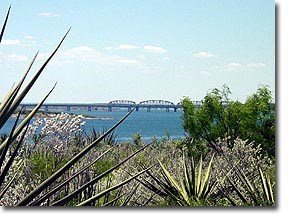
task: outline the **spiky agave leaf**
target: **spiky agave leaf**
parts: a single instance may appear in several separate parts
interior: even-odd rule
[[[16,156],[20,147],[23,142],[24,138],[28,128],[28,125],[27,125],[25,130],[21,137],[20,141],[17,144],[11,155],[9,155],[8,160],[5,165],[5,166],[1,172],[0,179],[0,188],[2,184],[5,179],[6,175],[7,175],[10,168],[12,164],[13,163]],[[6,153],[4,150],[2,153],[3,157],[5,157],[4,152],[6,155]],[[10,145],[5,146],[7,147]],[[7,148],[6,148],[4,149],[9,149]],[[10,142],[9,144],[11,144]]]
[[[265,201],[264,206],[266,202],[267,205],[273,205],[275,204],[273,191],[270,179],[268,175],[264,175],[262,170],[260,166],[258,170],[259,171],[260,179],[262,187],[263,195],[265,199],[264,199]]]
[[[180,205],[184,205],[188,206],[193,205],[201,200],[205,200],[209,198],[209,196],[216,186],[216,182],[211,182],[211,168],[213,160],[213,157],[211,158],[208,166],[204,173],[204,177],[202,178],[203,169],[202,166],[202,156],[197,165],[196,166],[193,158],[191,159],[190,170],[187,161],[183,155],[183,165],[184,169],[182,177],[178,176],[178,182],[169,172],[159,160],[159,164],[163,174],[159,177],[154,176],[154,174],[147,172],[154,182],[153,183],[146,180],[139,181],[146,187],[155,193],[164,198],[170,197],[173,200]]]
[[[36,59],[38,52],[37,52],[35,56],[34,56],[23,77],[22,78],[15,87],[10,90],[2,102],[0,106],[0,130],[6,122],[16,110],[17,109],[19,104],[18,102],[16,103],[15,104],[15,99],[19,92],[21,87],[29,72]],[[14,105],[11,104],[13,104],[14,102]]]
[[[10,187],[16,178],[18,174],[17,172],[22,168],[23,164],[23,160],[20,160],[17,165],[17,168],[14,174],[13,173],[13,177],[6,183],[4,188],[1,189],[0,194],[0,201],[2,198]]]
[[[251,182],[247,176],[247,175],[237,168],[238,174],[237,176],[240,181],[244,187],[245,191],[241,190],[240,189],[236,182],[237,179],[235,180],[230,179],[228,175],[227,178],[230,183],[230,184],[244,205],[265,206],[272,206],[275,204],[274,200],[274,196],[271,183],[269,178],[268,176],[264,177],[264,175],[260,167],[259,166],[258,172],[259,170],[259,176],[260,180],[259,185],[261,185],[261,188],[258,188],[255,184]],[[230,201],[231,197],[230,198],[229,194],[225,194],[229,201]]]
[[[199,197],[204,197],[204,198],[208,195],[207,193],[209,192],[209,188],[210,184],[212,187],[213,183],[212,186],[210,183],[211,169],[212,164],[214,156],[214,153],[211,158],[205,174],[204,179],[202,179],[201,184],[200,190],[198,196]]]
[[[18,123],[20,116],[21,111],[20,111],[17,116],[13,126],[7,139],[8,139],[7,143],[8,143],[2,151],[0,151],[0,171],[5,160],[8,149],[10,146],[13,135],[14,132]],[[1,187],[1,183],[0,185]]]
[[[70,182],[76,177],[78,176],[85,171],[90,167],[93,165],[108,153],[115,147],[111,147],[94,160],[85,166],[75,173],[70,177],[64,181],[48,191],[48,192],[36,199],[31,203],[28,205],[35,206],[39,205],[43,202],[48,198],[60,190],[66,185]]]
[[[71,193],[65,197],[53,203],[52,204],[52,205],[59,206],[63,206],[83,191],[90,186],[94,184],[118,168],[123,164],[139,153],[149,146],[149,145],[153,143],[154,142],[152,142],[144,146],[117,164],[109,169],[105,171],[99,175],[92,179],[90,181],[83,185],[75,191]],[[96,144],[102,141],[100,140],[98,140],[98,141]]]
[[[146,168],[148,169],[143,170],[131,177],[125,180],[124,181],[117,184],[116,185],[109,188],[101,192],[86,200],[78,204],[77,206],[84,206],[88,205],[92,202],[99,199],[100,198],[104,196],[108,193],[109,193],[114,190],[126,184],[139,176],[151,168],[151,167]]]
[[[51,60],[58,50],[64,41],[68,34],[71,29],[70,27],[58,45],[55,49],[47,59],[42,65],[35,75],[32,78],[25,88],[24,88],[13,102],[13,103],[7,112],[7,113],[11,115],[20,104],[24,98],[30,90],[43,71],[47,65]],[[32,62],[31,65],[31,67],[33,63],[37,55],[37,53]],[[30,69],[30,67],[27,68],[29,68],[28,72]]]
[[[1,30],[0,39],[0,43],[1,43],[5,30],[8,20],[9,14],[10,14],[11,6],[10,4],[8,11],[6,15],[6,17]]]
[[[11,139],[11,142],[13,142],[27,125],[37,112],[43,104],[44,102],[48,97],[54,89],[56,85],[56,83],[54,86],[48,93],[37,105],[19,125],[14,132]],[[9,138],[7,138],[0,146],[0,153],[3,150],[8,143]]]

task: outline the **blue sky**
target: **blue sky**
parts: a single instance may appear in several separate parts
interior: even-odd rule
[[[186,95],[193,100],[200,100],[205,96],[208,90],[216,87],[220,89],[223,84],[228,85],[232,92],[232,98],[244,101],[247,96],[255,92],[260,85],[268,85],[275,95],[275,3],[271,0],[181,0],[174,1],[164,0],[143,1],[133,0],[87,0],[83,1],[69,0],[24,0],[1,0],[0,5],[0,19],[2,23],[8,8],[12,4],[11,16],[0,49],[0,71],[1,75],[0,86],[0,100],[4,96],[11,86],[20,78],[35,53],[41,50],[33,71],[35,72],[57,45],[61,38],[71,25],[71,31],[60,50],[41,76],[25,101],[38,102],[51,88],[57,81],[57,87],[47,101],[52,102],[107,102],[118,99],[125,99],[137,102],[149,99],[162,99],[177,103]]]

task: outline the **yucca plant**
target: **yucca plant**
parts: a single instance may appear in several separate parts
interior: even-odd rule
[[[231,196],[231,192],[224,192],[224,194],[233,206],[239,205],[244,206],[275,206],[275,202],[274,197],[275,196],[274,191],[275,182],[271,182],[271,181],[268,175],[263,173],[261,167],[258,168],[258,175],[249,178],[247,174],[240,170],[236,166],[237,179],[231,179],[228,174],[227,179],[235,193],[234,197]],[[240,186],[238,185],[240,181]]]
[[[240,139],[236,139],[233,148],[231,149],[227,146],[226,140],[220,140],[222,147],[222,153],[215,156],[213,166],[214,170],[212,178],[218,181],[217,187],[218,191],[215,193],[219,200],[225,201],[224,205],[235,206],[271,206],[275,205],[274,195],[275,179],[275,165],[268,157],[261,155],[261,145],[256,145]],[[266,174],[270,172],[270,176]],[[221,201],[217,203],[221,205]]]
[[[54,195],[59,194],[64,187],[69,187],[69,183],[76,177],[85,171],[99,160],[104,155],[109,153],[111,149],[105,151],[102,155],[81,168],[72,174],[69,178],[65,179],[63,176],[90,151],[110,134],[136,109],[136,107],[129,112],[118,122],[108,130],[81,150],[58,170],[37,186],[28,194],[25,195],[21,200],[16,203],[9,203],[9,205],[16,205],[20,206],[33,205],[69,205],[70,202],[77,206],[88,205],[93,205],[97,200],[101,199],[136,178],[151,168],[146,168],[127,179],[113,186],[108,187],[104,190],[83,199],[78,199],[81,194],[90,187],[95,186],[98,182],[118,168],[135,155],[149,146],[148,144],[130,155],[112,167],[100,174],[94,177],[89,181],[64,197],[55,196],[57,199],[51,199]],[[18,125],[18,121],[21,113],[20,111],[10,134],[0,145],[0,202],[9,189],[13,189],[16,184],[17,174],[18,170],[11,171],[11,166],[16,163],[20,171],[21,165],[26,158],[22,158],[18,154],[18,152],[25,138],[25,131],[29,123],[33,117],[53,90],[55,86],[52,89],[26,117]],[[0,108],[0,130],[7,121],[18,108],[24,98],[36,81],[49,62],[55,54],[63,42],[70,30],[69,29],[56,48],[23,90],[21,90],[23,83],[33,64],[38,54],[33,58],[26,72],[23,77],[15,87],[13,87],[1,103]],[[0,41],[1,42],[8,19],[11,7],[9,7],[1,32]],[[121,197],[120,195],[114,198],[114,202]],[[20,136],[20,141],[16,139]],[[16,160],[17,154],[19,159]]]
[[[207,167],[205,171],[203,169],[203,161],[201,156],[200,160],[196,164],[193,157],[188,161],[183,155],[183,167],[182,174],[178,173],[178,178],[173,177],[171,173],[167,170],[163,164],[159,160],[160,170],[160,176],[156,176],[149,171],[147,172],[151,178],[151,181],[145,180],[140,182],[144,185],[149,189],[163,198],[167,201],[169,205],[190,206],[201,206],[208,205],[209,203],[210,196],[214,189],[216,185],[216,181],[212,182],[210,179],[211,173],[211,166],[213,161],[213,157],[211,158]]]

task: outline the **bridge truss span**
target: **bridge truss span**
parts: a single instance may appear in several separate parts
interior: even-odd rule
[[[170,109],[173,109],[176,113],[177,108],[179,108],[179,105],[176,105],[172,102],[164,100],[148,100],[140,102],[139,107],[147,109],[147,110],[149,113],[151,109],[166,109],[166,112],[169,112]]]
[[[90,111],[95,110],[107,110],[111,112],[114,109],[126,109],[130,111],[135,108],[138,112],[140,108],[141,109],[147,110],[149,113],[152,109],[156,109],[165,110],[168,112],[171,110],[177,111],[177,110],[182,108],[181,104],[175,104],[169,101],[163,100],[147,100],[143,101],[138,104],[136,104],[136,102],[129,100],[114,100],[107,103],[52,103],[45,103],[41,106],[41,110],[48,111],[54,110],[55,111],[63,110],[67,111],[82,110],[86,110]],[[20,105],[25,109],[30,110],[31,110],[37,106],[37,104],[31,103],[24,103]]]
[[[154,106],[159,105],[165,105],[166,107],[166,105],[170,106],[169,105],[173,106],[175,104],[169,101],[163,100],[147,100],[145,101],[140,102],[141,105],[154,105],[152,106],[156,105]]]
[[[109,104],[119,104],[132,105],[136,105],[136,102],[128,100],[112,100],[114,101],[110,101]]]

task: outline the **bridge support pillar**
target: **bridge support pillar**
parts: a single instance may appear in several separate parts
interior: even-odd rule
[[[45,106],[45,112],[48,112],[49,111],[48,106]]]
[[[128,107],[128,112],[132,111],[131,110],[131,107]]]
[[[67,106],[67,111],[71,111],[71,107],[69,106]]]
[[[109,106],[108,108],[108,112],[112,112],[112,107]]]
[[[139,111],[139,107],[136,107],[136,111]]]
[[[174,112],[177,112],[177,108],[174,108]]]
[[[169,112],[169,108],[166,108],[166,112]]]
[[[147,112],[151,112],[151,108],[147,108]]]
[[[92,111],[92,107],[90,106],[88,106],[88,111]]]

